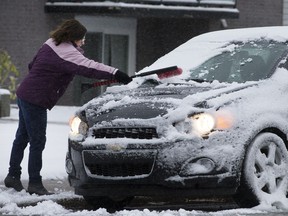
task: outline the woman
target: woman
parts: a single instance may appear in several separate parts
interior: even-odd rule
[[[31,194],[46,195],[50,194],[43,185],[40,173],[42,166],[42,152],[44,149],[46,141],[47,109],[51,110],[63,94],[75,75],[79,75],[91,78],[100,79],[115,79],[120,82],[126,84],[132,80],[128,75],[113,67],[96,62],[83,56],[83,51],[80,47],[84,44],[85,36],[87,30],[83,25],[76,20],[72,19],[63,22],[55,31],[51,32],[50,37],[42,46],[32,61],[28,66],[29,72],[22,82],[17,90],[17,101],[19,108],[19,123],[15,138],[11,152],[8,174],[4,181],[6,187],[13,188],[18,191],[24,189],[20,179],[21,173],[21,164],[25,149],[30,142],[28,165],[29,182],[27,191]]]

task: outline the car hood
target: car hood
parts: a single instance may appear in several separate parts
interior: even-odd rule
[[[165,115],[170,111],[180,107],[181,106],[186,106],[202,108],[208,108],[207,102],[212,99],[237,92],[250,86],[251,85],[219,85],[215,86],[206,84],[206,85],[185,84],[167,84],[154,87],[143,87],[123,91],[106,93],[99,97],[92,100],[81,108],[78,113],[82,118],[84,120],[91,126],[97,122],[110,121],[117,119],[150,119]]]

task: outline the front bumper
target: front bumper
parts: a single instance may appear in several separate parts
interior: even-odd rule
[[[226,159],[214,157],[213,160],[216,164],[214,169],[207,173],[202,173],[191,175],[182,174],[183,166],[191,161],[193,165],[193,160],[199,158],[203,158],[205,154],[201,148],[187,148],[187,143],[183,142],[168,144],[154,144],[128,145],[124,148],[114,145],[87,145],[83,146],[76,142],[69,140],[69,150],[67,155],[67,159],[72,165],[72,171],[69,172],[69,182],[75,189],[76,194],[87,196],[103,196],[116,197],[139,196],[173,196],[198,197],[231,195],[234,194],[239,184],[239,177],[234,168],[223,165]]]

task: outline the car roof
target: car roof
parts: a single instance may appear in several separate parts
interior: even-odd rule
[[[255,27],[247,28],[231,29],[215,31],[202,34],[193,38],[193,41],[215,41],[221,42],[234,41],[251,40],[259,38],[264,38],[268,40],[273,40],[281,42],[287,41],[288,39],[288,26],[272,26],[268,27]]]
[[[288,26],[271,26],[269,27],[264,27],[244,28],[238,29],[220,30],[202,34],[191,39],[184,43],[165,55],[160,58],[148,67],[147,67],[140,71],[140,73],[147,71],[166,67],[174,65],[180,66],[183,70],[183,74],[175,78],[184,78],[189,75],[186,71],[190,69],[199,65],[211,57],[221,53],[225,50],[233,49],[233,45],[230,47],[226,45],[234,43],[232,42],[245,42],[253,40],[257,40],[261,39],[266,40],[271,40],[280,42],[284,42],[288,41]]]

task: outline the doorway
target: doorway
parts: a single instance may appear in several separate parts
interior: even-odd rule
[[[88,31],[86,35],[85,45],[82,47],[85,51],[84,55],[89,58],[102,63],[118,68],[122,71],[127,73],[130,76],[134,74],[136,67],[136,33],[137,23],[136,19],[103,17],[83,16],[76,16],[75,18],[81,22],[86,27]],[[93,98],[100,95],[105,91],[107,86],[98,87],[88,90],[81,94],[81,83],[92,83],[98,80],[77,76],[73,83],[73,89],[75,93],[73,95],[74,105],[82,105],[84,104]]]

